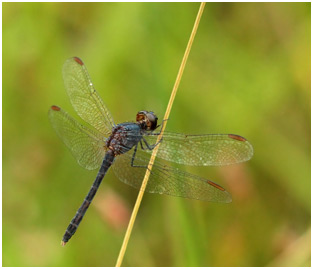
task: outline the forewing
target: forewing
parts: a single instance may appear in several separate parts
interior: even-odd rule
[[[68,114],[60,108],[56,106],[52,106],[49,111],[49,118],[53,127],[58,135],[70,150],[73,155],[81,166],[87,169],[92,170],[98,168],[101,164],[104,157],[105,151],[105,144],[104,137],[99,133],[91,130],[80,124]]]
[[[66,90],[69,96],[71,102],[78,115],[85,121],[91,125],[100,132],[104,135],[106,135],[111,132],[114,123],[109,111],[104,104],[102,100],[96,91],[93,85],[89,75],[86,68],[81,59],[75,57],[67,60],[63,67],[63,77]]]
[[[253,147],[246,139],[238,135],[228,134],[218,134],[196,135],[187,135],[176,133],[170,133],[166,132],[163,136],[163,139],[158,150],[157,156],[162,159],[181,164],[196,166],[217,166],[228,165],[243,162],[249,160],[253,155]],[[150,144],[154,144],[156,140],[156,136],[143,136],[148,142]]]
[[[176,168],[172,168],[159,162],[155,162],[152,168],[149,180],[146,188],[146,192],[163,194],[207,201],[216,202],[227,203],[232,201],[231,196],[224,188],[213,182],[208,180],[186,172],[184,172]],[[113,167],[113,169],[117,177],[123,182],[135,188],[140,189],[150,158],[146,153],[137,152],[134,163],[134,166],[131,166],[131,162],[133,151],[131,151],[117,157],[116,158]]]

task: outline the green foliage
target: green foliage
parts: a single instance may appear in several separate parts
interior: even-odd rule
[[[187,133],[235,133],[245,137],[254,145],[255,154],[252,160],[241,165],[218,168],[188,168],[191,172],[210,179],[225,187],[233,196],[233,204],[223,205],[150,194],[145,195],[129,244],[123,265],[128,266],[310,266],[310,203],[311,199],[310,166],[310,73],[310,3],[207,3],[166,130]],[[114,266],[137,191],[119,182],[110,171],[106,177],[86,217],[73,238],[64,249],[59,245],[64,231],[94,179],[96,172],[86,171],[77,165],[48,122],[47,111],[52,104],[59,105],[77,118],[65,93],[61,71],[64,60],[77,55],[84,60],[95,86],[117,123],[134,119],[137,111],[144,109],[153,110],[162,118],[200,3],[3,3],[3,176],[3,266]]]

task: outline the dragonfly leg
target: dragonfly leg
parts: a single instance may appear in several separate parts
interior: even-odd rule
[[[142,138],[140,141],[140,145],[142,150],[148,150],[146,149],[150,150],[154,150],[152,149],[156,146],[155,145],[151,145],[151,147],[147,142],[147,141]],[[143,146],[142,141],[143,140],[145,142],[146,146],[146,148]]]
[[[131,165],[132,167],[143,168],[147,168],[147,166],[143,165],[135,165],[134,163],[137,150],[138,144],[136,144],[136,147],[135,145],[133,156],[132,154]]]
[[[142,150],[146,150],[148,148],[144,148],[141,140],[140,141],[140,145]]]
[[[142,149],[144,150],[148,149],[150,150],[152,150],[164,139],[162,138],[156,143],[152,145],[149,145],[147,141],[146,141],[144,137],[143,136],[141,140],[140,141]],[[143,140],[145,144],[147,148],[145,149],[143,148],[142,143],[141,141],[142,140]]]
[[[156,129],[159,127],[161,127],[158,133],[152,133],[149,135],[159,135],[162,131],[164,126],[163,126],[165,121],[169,120],[167,119],[162,120],[162,123],[159,125],[157,125]]]

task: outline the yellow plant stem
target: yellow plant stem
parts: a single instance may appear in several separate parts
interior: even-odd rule
[[[176,94],[189,54],[194,38],[196,34],[197,30],[205,5],[204,1],[200,6],[193,28],[185,51],[175,82],[170,98],[166,111],[164,116],[163,127],[157,139],[157,143],[161,139],[169,117],[169,116]],[[160,144],[156,144],[158,145],[153,149],[150,161],[147,168],[146,173],[144,178],[132,213],[122,245],[120,251],[116,264],[116,267],[120,267],[122,263],[123,259],[133,227],[144,193],[152,168]]]

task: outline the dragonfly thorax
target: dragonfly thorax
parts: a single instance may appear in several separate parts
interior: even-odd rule
[[[108,138],[106,141],[106,147],[112,151],[115,156],[126,153],[128,151],[136,145],[140,140],[142,136],[140,132],[140,126],[137,125],[139,124],[127,122],[126,123],[122,123],[117,125],[113,128],[112,133]]]
[[[157,124],[158,118],[152,111],[139,111],[136,116],[137,125],[138,124],[139,124],[142,130],[152,131],[156,129],[157,128]]]

